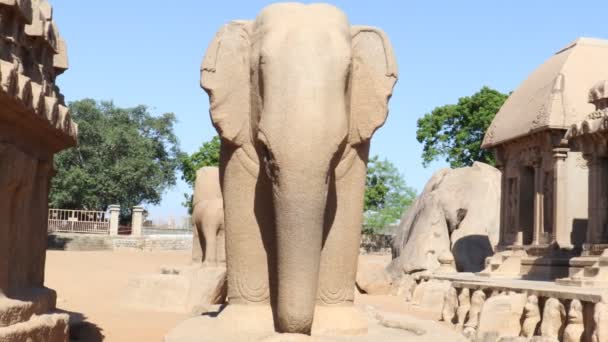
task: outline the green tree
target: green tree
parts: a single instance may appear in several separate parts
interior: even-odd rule
[[[196,177],[196,171],[201,168],[207,166],[219,166],[220,150],[220,140],[219,136],[214,136],[211,140],[206,142],[195,152],[191,155],[183,155],[180,159],[180,168],[182,172],[182,179],[193,188]],[[189,193],[184,194],[185,200],[182,204],[188,208],[190,215],[192,212],[192,194]]]
[[[437,107],[418,120],[417,139],[423,146],[423,165],[427,166],[431,161],[436,160],[442,155],[453,168],[473,165],[474,160],[494,165],[494,158],[490,151],[481,149],[481,143],[485,133],[499,109],[507,99],[508,95],[484,86],[480,91],[469,97],[463,97],[459,99],[457,104],[450,104]]]
[[[370,233],[379,232],[389,225],[398,221],[403,213],[413,202],[416,197],[416,191],[407,185],[396,167],[388,160],[380,160],[378,156],[373,156],[368,163],[368,168],[366,180],[366,186],[364,198],[364,225],[363,229],[364,233]]]
[[[121,218],[123,222],[130,218],[130,211],[133,206],[141,204],[158,204],[161,200],[162,193],[176,182],[175,172],[179,165],[180,150],[178,140],[174,133],[175,115],[169,112],[159,116],[151,116],[146,106],[141,105],[133,108],[119,108],[111,102],[97,102],[91,98],[74,102],[69,105],[73,120],[79,125],[78,146],[57,154],[55,158],[55,167],[58,173],[52,180],[49,205],[56,208],[70,209],[106,210],[110,204],[121,204]]]

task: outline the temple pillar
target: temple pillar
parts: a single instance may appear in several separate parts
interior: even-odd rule
[[[566,222],[567,210],[566,200],[568,195],[567,192],[567,179],[566,160],[569,149],[563,147],[553,148],[554,168],[554,214],[553,237],[553,242],[557,242],[560,247],[566,247],[571,245],[570,240],[569,233],[567,228],[568,222]]]
[[[532,245],[539,245],[544,225],[544,194],[543,190],[544,176],[541,166],[541,161],[534,164],[534,188],[535,193],[534,198],[534,222],[533,241]]]
[[[588,157],[589,165],[589,201],[588,205],[589,209],[589,217],[586,244],[594,244],[600,241],[598,237],[602,230],[602,224],[601,220],[602,214],[600,211],[601,207],[600,205],[601,187],[601,164],[598,156],[594,153]]]

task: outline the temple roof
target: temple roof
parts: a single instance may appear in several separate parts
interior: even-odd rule
[[[595,109],[593,104],[588,102],[589,98],[589,89],[603,79],[608,79],[608,40],[589,38],[579,38],[560,50],[535,70],[508,98],[495,117],[485,136],[482,144],[482,148],[490,148],[508,141],[536,132],[547,129],[568,129],[572,124],[582,120]]]

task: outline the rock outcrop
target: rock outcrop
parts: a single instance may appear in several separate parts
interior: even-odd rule
[[[486,164],[476,162],[473,166],[455,169],[443,169],[435,173],[427,183],[422,193],[402,218],[400,226],[393,243],[393,260],[388,269],[393,276],[423,271],[434,271],[440,267],[439,257],[452,252],[458,272],[477,272],[483,269],[485,259],[493,254],[493,246],[497,243],[499,228],[500,198],[500,171]]]

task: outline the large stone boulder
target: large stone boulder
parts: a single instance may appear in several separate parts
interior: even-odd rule
[[[422,193],[401,219],[401,223],[393,242],[393,260],[388,268],[392,275],[422,271],[435,271],[440,265],[438,257],[452,252],[458,272],[477,272],[483,270],[485,259],[493,254],[493,247],[498,242],[500,205],[501,175],[500,171],[489,165],[476,162],[473,166],[455,169],[442,169],[435,173],[427,183]]]

